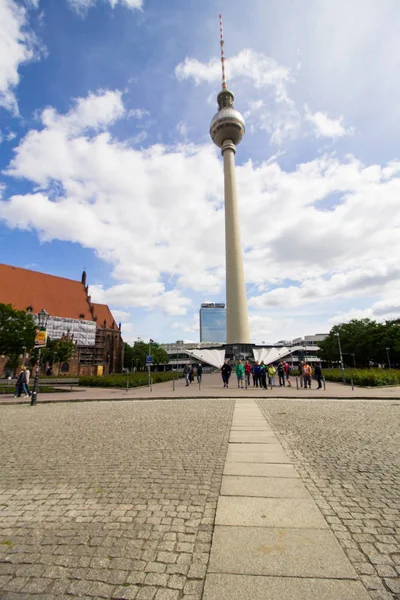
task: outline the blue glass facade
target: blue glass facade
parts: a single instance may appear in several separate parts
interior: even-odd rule
[[[226,339],[226,311],[225,304],[202,304],[200,311],[200,342],[218,342],[225,343]]]

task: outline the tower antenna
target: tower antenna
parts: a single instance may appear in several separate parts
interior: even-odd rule
[[[222,16],[220,13],[219,17],[220,21],[220,37],[221,53],[222,75],[222,88],[223,90],[227,89],[227,85],[225,71],[225,60],[226,62],[224,51],[224,40],[223,31]]]

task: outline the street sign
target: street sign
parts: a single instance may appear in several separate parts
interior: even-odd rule
[[[146,365],[151,365],[153,361],[152,355],[146,355]]]

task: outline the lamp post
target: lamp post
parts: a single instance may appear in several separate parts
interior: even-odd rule
[[[340,336],[339,332],[336,332],[334,335],[336,336],[338,340],[338,344],[339,350],[340,359],[342,374],[343,384],[345,384],[345,372],[344,367],[343,356],[341,346]]]
[[[389,352],[390,348],[388,347],[384,348],[386,349],[388,364],[388,368],[391,369],[390,356]]]
[[[353,352],[351,355],[353,359],[353,364],[354,368],[356,368],[355,355]]]
[[[31,401],[30,406],[36,406],[37,402],[37,395],[39,375],[40,365],[40,361],[41,347],[46,345],[46,328],[49,316],[49,313],[43,308],[38,314],[38,330],[37,335],[36,346],[38,349],[38,357],[35,374],[33,391],[32,392]],[[42,336],[39,337],[38,334],[43,334],[44,331],[44,344]]]

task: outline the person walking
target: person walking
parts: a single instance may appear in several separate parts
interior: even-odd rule
[[[298,370],[299,368],[299,373],[300,387],[302,388],[304,384],[304,361],[300,361],[299,363]]]
[[[279,361],[277,372],[278,373],[279,385],[280,387],[285,386],[285,371],[284,366],[282,360],[280,363]]]
[[[23,367],[19,374],[17,379],[15,393],[14,392],[14,397],[21,397],[21,394],[24,393],[24,397],[28,397],[28,395],[26,385],[26,375],[25,368]]]
[[[253,367],[253,385],[254,387],[258,387],[260,380],[261,369],[259,364],[258,361],[256,361]]]
[[[285,374],[288,387],[291,387],[290,377],[291,371],[291,367],[287,361],[284,364]]]
[[[202,365],[199,363],[197,366],[196,374],[197,376],[197,380],[200,385],[202,383],[202,379],[203,369]]]
[[[225,360],[225,361],[221,368],[221,373],[224,385],[224,387],[228,388],[229,384],[229,380],[231,375],[232,369],[227,360]]]
[[[31,393],[29,389],[30,376],[30,372],[29,368],[27,368],[25,369],[26,377],[26,386],[27,392],[30,398],[31,394]]]
[[[244,366],[245,370],[245,377],[247,381],[247,386],[250,386],[250,382],[251,366],[248,360],[247,359]]]
[[[241,360],[238,360],[237,364],[235,369],[238,383],[238,388],[244,388],[244,383],[245,369],[243,364]]]
[[[317,363],[315,366],[314,370],[314,374],[318,384],[318,388],[316,389],[321,389],[322,387],[322,371],[320,363]]]
[[[260,367],[260,387],[262,387],[265,389],[267,389],[267,368],[263,361],[262,360]]]
[[[190,382],[190,377],[191,367],[189,363],[186,363],[184,369],[184,373],[186,384],[186,386],[189,386]]]
[[[189,378],[189,382],[192,383],[194,380],[194,369],[192,365],[190,368]]]
[[[311,381],[312,369],[310,365],[306,362],[304,365],[303,369],[304,383],[304,388],[307,389],[307,385],[311,390]]]
[[[268,367],[268,381],[271,388],[272,390],[272,387],[275,387],[275,383],[276,369],[274,365],[272,364],[271,363]]]

